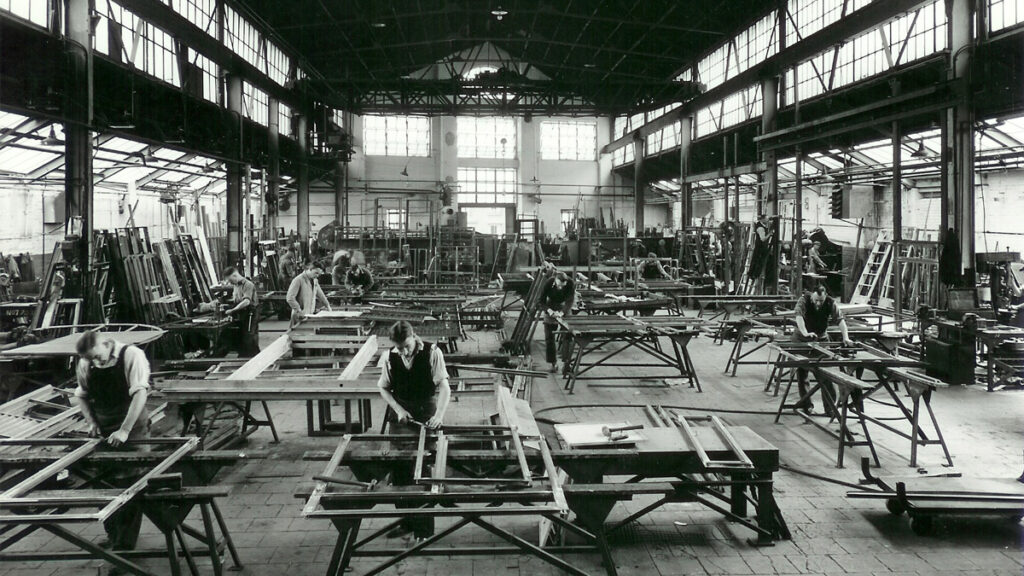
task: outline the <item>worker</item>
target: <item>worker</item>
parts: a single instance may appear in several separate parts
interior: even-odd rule
[[[657,254],[659,258],[668,258],[671,256],[667,245],[667,241],[663,238],[658,240],[657,247]]]
[[[832,323],[838,324],[844,346],[850,347],[854,345],[850,338],[846,322],[834,299],[828,295],[824,285],[818,285],[813,292],[805,293],[797,302],[794,319],[797,329],[794,335],[795,340],[801,342],[812,342],[826,339],[828,326]],[[807,394],[808,386],[808,371],[803,368],[797,368],[798,384],[801,401],[796,408],[811,412],[815,406]],[[822,386],[828,390],[832,398],[835,399],[835,392],[830,384],[826,383]],[[830,411],[828,399],[823,395],[826,412]]]
[[[346,273],[345,278],[345,285],[348,290],[356,296],[360,296],[372,290],[374,286],[374,279],[372,274],[366,266],[360,263],[358,259],[353,258],[350,267]]]
[[[278,263],[278,270],[282,285],[290,281],[298,272],[296,268],[297,261],[295,247],[288,247],[281,256]]]
[[[258,300],[255,284],[243,276],[238,269],[233,266],[229,266],[222,271],[222,276],[232,287],[232,305],[223,313],[233,321],[234,333],[231,338],[231,348],[237,351],[239,358],[251,358],[259,352],[259,321],[257,312]]]
[[[316,312],[318,301],[326,310],[331,310],[330,304],[319,284],[318,278],[323,272],[323,266],[312,260],[304,263],[303,271],[292,280],[286,296],[286,301],[292,311],[290,329],[308,316]]]
[[[634,242],[630,245],[629,252],[630,257],[635,258],[642,258],[644,253],[649,252],[641,239],[638,238],[633,241]]]
[[[808,253],[807,272],[809,274],[816,274],[828,270],[828,267],[821,258],[821,248],[822,246],[820,241],[814,241]]]
[[[569,369],[570,340],[564,336],[556,348],[556,332],[558,325],[557,318],[570,315],[575,301],[575,282],[567,276],[564,272],[556,271],[553,276],[546,281],[542,294],[542,304],[545,341],[545,353],[546,361],[550,364],[549,371],[553,373],[557,373],[559,360],[561,360],[563,374],[567,373]]]
[[[656,253],[652,252],[647,254],[647,258],[637,264],[637,278],[646,280],[659,279],[671,279],[671,277],[664,268]]]
[[[102,438],[113,449],[149,452],[149,445],[133,443],[150,437],[150,421],[146,405],[149,390],[150,364],[141,348],[116,342],[110,335],[88,330],[78,340],[75,347],[79,357],[76,370],[77,388],[72,397],[89,427],[90,436]],[[143,513],[138,499],[132,499],[103,523],[111,550],[133,550],[138,538]],[[115,468],[105,475],[116,487],[125,488],[133,484],[139,475],[139,471],[114,464]]]
[[[378,383],[380,393],[388,408],[386,419],[389,434],[413,434],[418,436],[422,427],[436,431],[442,426],[451,395],[447,370],[442,351],[434,344],[424,342],[415,334],[411,325],[405,321],[400,321],[391,326],[389,335],[394,346],[389,352]],[[386,535],[391,538],[402,537],[411,534],[418,540],[430,537],[434,530],[433,518],[423,517],[406,517],[397,527]],[[412,485],[414,469],[410,466],[392,470],[391,483],[396,486]],[[416,449],[417,442],[395,442],[394,447],[400,449]],[[395,507],[403,507],[399,502]]]
[[[334,255],[332,261],[332,283],[339,286],[345,284],[345,276],[350,265],[351,257],[350,253],[346,250],[339,250]]]

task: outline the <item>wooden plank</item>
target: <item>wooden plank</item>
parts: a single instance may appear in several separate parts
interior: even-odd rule
[[[378,350],[377,336],[371,335],[337,378],[338,381],[349,381],[357,379],[363,370],[376,354]]]
[[[27,478],[0,495],[0,504],[7,500],[19,498],[55,475],[93,452],[103,439],[93,439]]]
[[[256,355],[226,378],[226,380],[251,380],[255,378],[263,371],[268,368],[290,351],[291,347],[291,343],[288,334],[283,334],[262,350]]]

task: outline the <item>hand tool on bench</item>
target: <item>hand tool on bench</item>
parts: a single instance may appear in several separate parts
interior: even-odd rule
[[[317,475],[313,476],[313,480],[334,484],[346,485],[364,488],[367,491],[372,491],[378,483],[376,479],[375,479],[368,483],[354,480],[340,478],[332,476]]]
[[[628,439],[628,435],[624,432],[643,429],[643,424],[632,425],[630,424],[619,426],[602,426],[602,434],[607,437],[611,441],[620,441]]]

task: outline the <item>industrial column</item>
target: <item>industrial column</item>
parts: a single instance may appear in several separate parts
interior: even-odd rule
[[[802,175],[803,153],[801,146],[797,146],[795,150],[795,188],[793,234],[792,239],[792,294],[799,296],[803,290],[802,282],[803,268],[802,226],[803,192]]]
[[[335,167],[335,191],[335,212],[334,216],[341,230],[345,230],[347,217],[347,163],[342,160],[337,160]],[[408,212],[406,212],[406,218],[408,218]]]
[[[228,131],[228,137],[226,170],[227,174],[226,201],[228,255],[227,261],[230,265],[243,266],[242,242],[242,236],[244,229],[244,210],[242,201],[244,178],[242,159],[242,134],[243,86],[242,79],[236,75],[227,75],[227,104],[231,119],[231,125]]]
[[[892,277],[894,309],[895,330],[900,331],[903,307],[902,296],[902,264],[901,260],[902,226],[902,163],[901,128],[898,121],[894,121],[891,128],[892,134],[891,144],[893,161],[892,182],[893,237],[892,246],[893,278]]]
[[[974,113],[970,85],[974,39],[974,0],[945,0],[950,43],[950,77],[959,81],[956,88],[958,99],[957,105],[948,110],[945,116],[946,129],[942,132],[948,137],[944,145],[951,151],[947,186],[948,196],[944,198],[943,212],[951,226],[959,236],[961,248],[961,263],[964,273],[964,281],[967,286],[975,286],[975,250]]]
[[[634,137],[634,188],[635,222],[636,232],[637,236],[642,235],[645,228],[645,196],[642,173],[643,169],[645,150],[645,138],[638,133]]]
[[[269,101],[268,157],[266,181],[267,185],[265,202],[266,208],[267,227],[269,228],[269,239],[276,239],[276,231],[278,227],[278,201],[280,174],[280,145],[279,141],[280,123],[280,112],[279,101],[272,97]]]
[[[763,160],[765,164],[765,170],[763,177],[762,204],[758,204],[758,210],[771,218],[771,227],[776,239],[780,238],[780,232],[779,219],[774,217],[779,216],[778,164],[776,151],[774,149],[763,152]],[[778,104],[778,78],[773,76],[762,80],[763,111],[762,118],[762,134],[766,134],[776,131]],[[765,293],[778,294],[778,274],[767,274],[768,269],[778,270],[781,242],[776,241],[774,245],[772,257],[773,266],[766,266],[766,276],[770,277],[770,282],[765,287]]]
[[[298,144],[300,159],[298,166],[297,185],[297,199],[296,203],[297,215],[297,232],[301,240],[308,243],[310,235],[309,192],[308,136],[307,123],[307,118],[304,113],[296,116],[296,137]]]
[[[68,122],[64,124],[65,147],[65,221],[71,224],[66,230],[67,234],[80,233],[77,257],[81,273],[83,310],[90,311],[90,290],[84,289],[90,280],[93,220],[93,142],[90,127],[92,123],[93,109],[91,34],[89,0],[69,0],[67,4],[66,24],[68,41],[66,49],[69,69],[68,89],[64,106]]]
[[[692,217],[692,189],[691,185],[687,180],[689,173],[689,164],[690,150],[692,142],[692,116],[680,117],[680,179],[681,191],[680,230],[684,230],[691,225]]]

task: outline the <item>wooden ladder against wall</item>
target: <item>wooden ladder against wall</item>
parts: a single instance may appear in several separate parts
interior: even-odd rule
[[[868,304],[875,296],[883,270],[888,271],[892,245],[886,231],[880,231],[863,269],[851,299],[851,303],[858,304]]]

